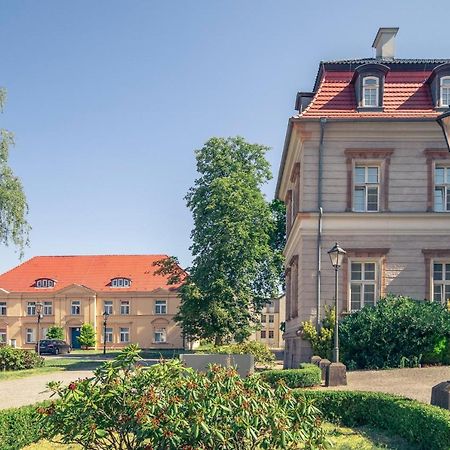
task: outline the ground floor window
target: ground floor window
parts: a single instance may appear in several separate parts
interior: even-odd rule
[[[445,305],[450,299],[450,262],[434,262],[432,271],[433,277],[433,300],[437,302],[441,303]]]
[[[110,343],[114,342],[113,341],[113,329],[111,328],[107,328],[102,332],[104,333],[103,338],[103,342]]]
[[[373,261],[351,261],[350,266],[350,310],[355,311],[359,310],[365,306],[374,306],[378,297],[377,287],[379,283],[378,274],[377,263]]]
[[[129,328],[120,328],[120,341],[121,343],[125,343],[129,342]]]
[[[0,329],[0,344],[6,344],[7,342],[7,336],[6,329]]]
[[[156,329],[154,333],[154,339],[155,343],[165,343],[166,341],[166,330],[163,328],[159,329]]]
[[[27,328],[26,331],[26,343],[33,343],[36,341],[35,330],[31,328]]]

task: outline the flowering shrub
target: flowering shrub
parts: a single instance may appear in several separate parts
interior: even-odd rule
[[[186,450],[209,449],[288,449],[292,448],[315,449],[325,449],[326,441],[320,425],[319,412],[311,402],[295,399],[292,392],[282,383],[274,389],[261,380],[252,377],[241,379],[234,369],[227,369],[214,366],[205,374],[183,367],[178,360],[164,361],[147,369],[138,365],[139,349],[135,346],[128,346],[114,361],[108,362],[96,370],[93,378],[75,381],[66,388],[55,382],[49,385],[59,399],[48,406],[40,408],[41,423],[49,438],[60,437],[64,443],[79,443],[85,449],[127,449],[157,450],[182,449]]]
[[[44,364],[44,359],[40,357],[33,351],[26,350],[22,349],[14,348],[10,346],[4,346],[0,348],[0,370],[6,370],[11,371],[29,369],[37,367],[42,367]]]

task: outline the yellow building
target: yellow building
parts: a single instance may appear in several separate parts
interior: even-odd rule
[[[0,341],[22,348],[33,348],[38,338],[38,317],[36,313],[36,303],[42,303],[42,312],[39,335],[44,338],[48,327],[55,325],[63,327],[66,341],[75,348],[80,347],[77,338],[83,323],[90,323],[95,327],[98,347],[103,345],[105,311],[107,312],[106,343],[108,348],[120,348],[134,342],[142,348],[184,348],[181,330],[172,319],[179,309],[178,286],[168,286],[166,277],[155,274],[154,262],[163,258],[167,255],[101,255],[96,256],[42,256],[33,258],[0,276]]]
[[[255,332],[252,338],[257,341],[266,344],[269,348],[278,349],[284,348],[283,332],[280,329],[281,324],[285,321],[285,295],[273,300],[265,305],[261,313],[261,329]]]

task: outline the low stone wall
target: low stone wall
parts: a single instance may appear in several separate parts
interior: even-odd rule
[[[181,354],[180,359],[184,365],[199,371],[207,371],[209,365],[214,364],[224,367],[235,367],[241,377],[245,377],[254,373],[254,355],[228,354]]]

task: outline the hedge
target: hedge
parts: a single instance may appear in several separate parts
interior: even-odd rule
[[[381,430],[385,430],[388,434],[400,436],[424,450],[450,450],[450,412],[446,410],[402,397],[383,393],[344,391],[325,391],[297,390],[295,396],[316,400],[315,406],[321,410],[325,420],[342,424],[351,427],[363,425],[370,425]]]
[[[261,372],[260,375],[262,379],[272,385],[275,385],[279,380],[283,380],[289,388],[311,387],[316,386],[321,384],[321,370],[317,365],[311,364],[301,364],[299,369],[269,370]]]
[[[39,416],[37,412],[37,405],[0,410],[0,446],[1,450],[18,450],[34,442],[39,441],[42,437],[39,421]]]

